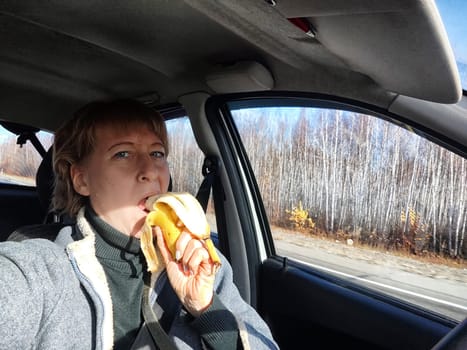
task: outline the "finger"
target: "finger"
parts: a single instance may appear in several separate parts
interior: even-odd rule
[[[183,250],[182,263],[186,264],[193,254],[193,252],[197,249],[201,248],[202,246],[201,242],[199,240],[192,237],[191,238],[187,243],[184,252]]]
[[[153,236],[155,233],[157,244],[158,246],[165,264],[166,266],[169,262],[173,261],[173,259],[169,250],[166,245],[161,229],[157,226],[156,226],[154,227],[153,228]]]
[[[184,254],[184,252],[188,244],[192,238],[192,237],[188,232],[184,231],[180,234],[180,235],[176,243],[176,254],[175,252],[177,262],[179,261]]]
[[[188,268],[193,274],[197,274],[203,272],[210,276],[212,270],[213,269],[209,267],[210,263],[209,254],[205,248],[201,247],[193,251],[192,255],[187,263]]]
[[[182,256],[182,262],[184,265],[188,265],[188,263],[194,253],[197,249],[203,248],[203,247],[202,243],[197,239],[193,239],[193,237],[187,244]]]

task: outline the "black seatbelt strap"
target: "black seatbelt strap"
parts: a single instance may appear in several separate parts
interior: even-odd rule
[[[204,178],[196,196],[197,199],[200,203],[204,211],[206,212],[212,186],[213,186],[214,180],[218,173],[218,168],[219,164],[217,158],[218,157],[206,157],[203,164],[202,171]]]
[[[220,164],[219,159],[215,156],[207,156],[204,161],[202,171],[204,178],[196,196],[202,207],[205,213],[207,208],[210,196],[212,190],[214,202],[214,208],[216,215],[216,221],[218,232],[226,232],[224,206],[225,195],[224,194],[220,176]],[[230,257],[230,253],[227,238],[222,236],[218,236],[219,243],[218,246],[225,256],[229,259]]]
[[[159,349],[169,350],[176,349],[175,345],[169,337],[167,333],[169,330],[177,312],[180,312],[181,304],[168,281],[157,281],[156,285],[162,285],[162,290],[156,290],[157,297],[155,306],[151,305],[149,298],[150,288],[150,275],[145,276],[142,304],[142,311],[145,323],[152,337],[154,342]],[[219,164],[217,157],[206,157],[204,161],[202,171],[204,178],[196,196],[202,207],[205,212],[207,208],[211,192],[216,178]],[[166,274],[158,277],[161,278],[167,278]]]
[[[154,287],[157,295],[156,301],[157,307],[153,309],[158,320],[160,324],[164,331],[168,333],[177,314],[179,314],[182,308],[181,302],[179,300],[172,286],[168,280],[168,276],[165,269],[159,277],[158,281]]]
[[[150,333],[157,348],[167,350],[176,350],[177,348],[164,329],[157,319],[159,319],[152,306],[149,299],[150,287],[150,276],[148,273],[144,281],[142,304],[142,311],[145,323]],[[169,298],[174,300],[164,300],[164,305],[168,305],[172,307],[171,313],[176,312],[179,308],[180,303],[172,289],[173,295],[169,295]],[[164,320],[170,319],[173,321],[175,314],[169,315],[166,311]],[[163,283],[166,287],[167,285],[171,288],[169,283]],[[166,324],[167,329],[170,329],[170,324]],[[174,304],[178,307],[173,308]],[[161,322],[164,318],[164,317],[161,317]]]

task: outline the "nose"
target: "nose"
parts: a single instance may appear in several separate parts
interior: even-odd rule
[[[149,182],[157,180],[160,173],[160,166],[158,166],[154,160],[154,159],[149,156],[141,156],[139,161],[138,174],[138,180],[142,182],[144,182],[149,181]]]

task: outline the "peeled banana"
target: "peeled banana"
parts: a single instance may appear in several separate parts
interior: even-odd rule
[[[183,231],[187,232],[197,239],[201,240],[205,246],[215,266],[215,272],[221,263],[220,260],[210,236],[210,228],[203,210],[198,201],[191,194],[184,192],[170,192],[165,194],[149,197],[146,201],[146,207],[149,211],[145,221],[145,225],[141,237],[141,246],[147,262],[149,272],[157,271],[160,267],[159,259],[154,246],[152,230],[152,226],[159,226],[161,230],[168,248],[174,259],[177,259],[176,254],[176,243],[180,235]]]

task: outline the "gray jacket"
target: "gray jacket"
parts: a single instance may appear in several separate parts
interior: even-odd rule
[[[72,228],[68,226],[60,231],[55,242],[43,239],[34,239],[21,242],[6,242],[0,244],[0,349],[113,349],[113,321],[111,296],[104,271],[95,255],[95,233],[81,211],[77,219],[77,227],[84,237],[78,240],[71,239]],[[266,324],[248,304],[243,301],[232,281],[232,271],[225,258],[221,257],[222,265],[216,276],[215,291],[222,304],[231,311],[236,321],[244,349],[273,349],[277,347]],[[202,349],[200,336],[186,319],[183,310],[176,315],[168,334],[180,349]],[[150,301],[155,301],[158,288],[151,288]]]

